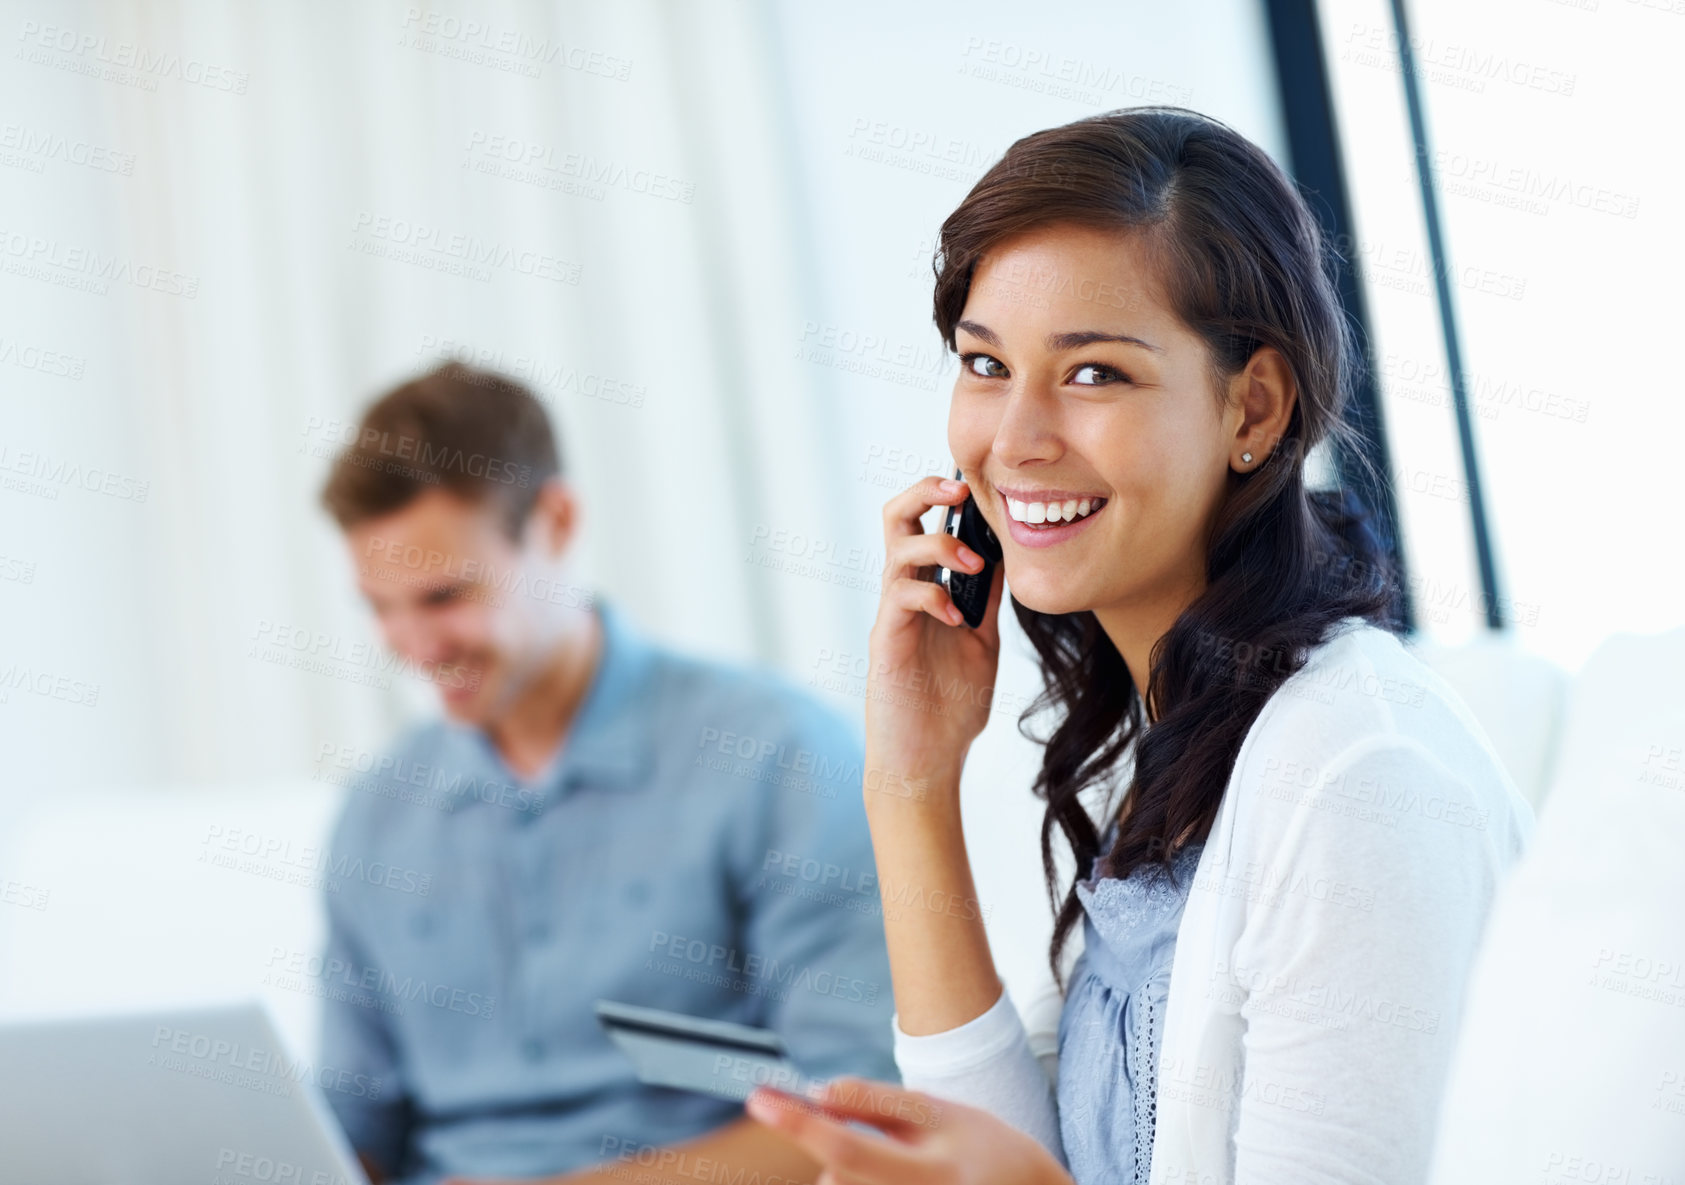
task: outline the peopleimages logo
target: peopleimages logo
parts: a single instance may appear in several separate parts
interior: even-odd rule
[[[411,220],[363,210],[355,216],[350,248],[372,255],[481,280],[490,280],[489,268],[500,268],[533,278],[573,285],[580,284],[582,265],[531,249],[525,249]]]
[[[431,472],[453,472],[494,483],[527,487],[531,481],[531,466],[445,444],[438,444],[407,433],[381,430],[334,418],[314,416],[308,416],[302,434],[330,447],[354,449],[372,458],[382,458],[411,463]],[[358,459],[347,456],[354,464]]]
[[[64,674],[36,668],[27,664],[12,662],[0,668],[0,702],[5,702],[4,692],[17,690],[79,706],[97,707],[101,689],[99,684],[77,679]]]
[[[307,1059],[292,1057],[283,1052],[167,1025],[157,1025],[150,1047],[157,1051],[147,1063],[174,1070],[187,1070],[187,1064],[167,1060],[171,1055],[204,1068],[213,1067],[227,1074],[202,1074],[198,1076],[215,1077],[239,1085],[258,1086],[260,1081],[266,1093],[289,1095],[288,1084],[311,1082],[325,1090],[373,1100],[381,1098],[386,1086],[381,1078],[327,1065],[317,1066]],[[243,1081],[233,1075],[247,1076]]]
[[[211,824],[202,845],[198,862],[337,892],[344,883],[359,882],[425,898],[432,888],[432,874],[375,860],[369,861],[314,844],[295,844],[290,838]]]
[[[103,35],[26,19],[22,23],[18,38],[23,44],[17,56],[38,64],[58,66],[155,91],[159,78],[172,78],[185,83],[234,94],[246,94],[250,74],[169,51],[159,51],[125,40],[112,40]],[[65,55],[55,61],[51,54]]]
[[[23,370],[79,381],[85,373],[86,360],[77,356],[38,347],[0,336],[0,365],[9,364]]]
[[[837,972],[756,953],[747,953],[716,943],[655,930],[650,939],[645,969],[722,986],[751,995],[764,995],[786,1000],[793,987],[850,1002],[870,1004],[877,1002],[880,984]]]
[[[318,746],[316,760],[318,779],[377,795],[445,811],[463,801],[477,801],[500,807],[536,813],[542,809],[542,801],[530,788],[488,777],[482,778],[464,774],[461,769],[416,761],[386,752],[381,753],[325,742]]]
[[[56,489],[76,486],[93,493],[97,493],[127,501],[146,502],[150,483],[95,466],[88,466],[36,450],[14,450],[9,444],[0,444],[0,473],[14,474],[43,483],[56,494]]]
[[[539,39],[518,30],[497,27],[475,20],[466,20],[436,11],[410,7],[404,12],[400,45],[532,77],[540,76],[543,66],[557,64],[577,72],[620,81],[628,81],[633,65],[631,59],[548,38]]]
[[[604,159],[582,151],[561,151],[537,141],[476,129],[470,132],[466,148],[465,166],[490,175],[537,184],[544,188],[562,189],[600,201],[610,188],[690,205],[694,200],[695,183],[613,158]]]
[[[0,124],[0,162],[21,167],[33,172],[43,172],[45,163],[53,160],[126,176],[132,175],[135,163],[134,154],[53,132],[14,123]]]
[[[460,690],[478,688],[481,673],[427,659],[418,661],[366,639],[349,639],[317,629],[272,621],[260,618],[247,650],[248,658],[313,673],[385,688],[394,674]]]
[[[51,236],[32,234],[10,228],[0,228],[0,265],[7,273],[105,296],[112,281],[141,289],[196,300],[201,278],[151,263],[144,263],[79,244],[71,244]]]
[[[491,995],[411,974],[399,975],[389,969],[277,946],[272,948],[267,964],[271,976],[290,975],[311,981],[330,994],[342,990],[366,993],[369,999],[400,1006],[405,1003],[418,1003],[471,1017],[490,1020],[497,1000]]]
[[[212,1185],[223,1185],[227,1181],[254,1181],[266,1185],[352,1185],[348,1179],[337,1172],[326,1169],[310,1167],[265,1155],[223,1147],[219,1151]]]

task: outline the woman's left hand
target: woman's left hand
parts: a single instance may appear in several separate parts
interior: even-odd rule
[[[748,1115],[785,1135],[825,1167],[817,1185],[1072,1185],[1072,1179],[1040,1142],[981,1110],[860,1078],[839,1078],[828,1083],[823,1094],[813,1100],[762,1087],[748,1098]],[[879,1129],[888,1139],[845,1126],[852,1119]]]

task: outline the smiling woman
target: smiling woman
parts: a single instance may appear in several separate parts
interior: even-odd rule
[[[935,323],[961,362],[950,405],[949,446],[965,481],[926,480],[887,503],[885,588],[871,639],[874,679],[920,670],[942,687],[993,685],[1004,585],[1041,662],[1045,691],[1020,724],[1044,723],[1042,858],[1056,918],[1049,961],[1066,988],[1055,1083],[1038,1066],[977,919],[885,913],[897,1009],[897,1058],[906,1084],[953,1101],[920,1124],[878,1122],[857,1100],[893,1091],[846,1083],[816,1112],[762,1098],[753,1108],[850,1181],[1416,1181],[1425,1173],[1463,985],[1494,888],[1529,833],[1532,817],[1467,708],[1394,637],[1393,583],[1360,507],[1339,491],[1308,488],[1306,457],[1320,445],[1359,455],[1342,414],[1354,358],[1318,225],[1293,185],[1260,149],[1218,122],[1182,109],[1141,107],[1037,133],[1015,143],[944,223],[938,242]],[[965,756],[988,718],[986,701],[923,712],[868,694],[867,765],[922,779],[931,791],[916,802],[866,795],[881,882],[974,896],[957,795]],[[918,577],[924,565],[978,572],[981,560],[949,535],[922,531],[922,514],[972,498],[1002,541],[1002,572],[978,629],[957,626],[945,591]],[[1443,808],[1377,815],[1374,801],[1456,803],[1457,827]],[[1085,946],[1064,982],[1060,954],[1080,922]],[[875,1122],[893,1139],[869,1142],[836,1121]],[[1075,854],[1076,878],[1060,877],[1056,838]]]

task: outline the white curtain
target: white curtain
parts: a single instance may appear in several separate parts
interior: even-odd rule
[[[946,466],[945,420],[952,371],[930,324],[930,257],[935,229],[989,163],[1019,135],[1106,109],[1178,101],[1224,118],[1280,156],[1281,142],[1262,14],[1251,0],[1165,6],[1092,0],[1039,11],[1008,3],[493,2],[23,3],[0,7],[0,522],[0,722],[9,775],[0,781],[0,823],[150,802],[184,840],[115,880],[0,842],[0,857],[54,882],[54,903],[23,947],[14,913],[0,920],[0,949],[45,974],[57,933],[105,942],[113,909],[195,852],[198,802],[320,784],[325,750],[373,751],[403,717],[427,707],[429,689],[396,676],[381,687],[373,634],[336,533],[314,502],[331,453],[371,397],[451,353],[524,377],[550,405],[588,516],[578,572],[657,637],[694,652],[776,665],[858,720],[881,544],[878,508],[897,489]],[[1033,850],[1039,808],[1026,791],[1037,757],[1013,726],[1036,681],[1022,646],[1003,662],[1001,700],[967,786],[981,877],[1008,982],[1038,968],[1047,922]]]
[[[13,690],[9,708],[34,774],[56,784],[212,782],[299,773],[321,743],[377,744],[403,698],[364,684],[367,629],[314,491],[361,405],[391,383],[453,352],[529,377],[557,418],[570,471],[589,494],[583,568],[662,632],[723,655],[770,657],[837,606],[824,594],[790,614],[744,555],[748,523],[777,509],[810,522],[841,519],[819,491],[836,484],[822,406],[788,351],[756,349],[755,331],[797,304],[799,262],[764,9],[743,6],[485,5],[466,17],[406,5],[39,5],[14,22],[33,60],[11,63],[5,85],[26,137],[85,142],[133,157],[128,175],[75,165],[47,150],[45,176],[16,171],[6,183],[7,259],[33,271],[4,278],[5,319],[21,345],[85,358],[81,378],[19,373],[5,412],[9,467],[57,495],[9,493],[7,551],[36,564],[32,585],[12,590],[35,625],[12,636],[7,660],[99,687],[92,708]],[[87,274],[51,263],[77,249],[117,261],[118,270],[167,269],[179,294],[112,279],[102,296],[62,286]],[[142,501],[39,477],[58,466],[110,470],[145,487]],[[98,81],[84,73],[143,55],[184,65]],[[270,660],[320,658],[313,672]]]

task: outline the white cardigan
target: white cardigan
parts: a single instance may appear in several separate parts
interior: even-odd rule
[[[1269,698],[1243,742],[1202,854],[1178,932],[1159,1056],[1152,1185],[1415,1183],[1425,1178],[1432,1150],[1437,1108],[1456,1034],[1464,986],[1498,882],[1519,855],[1532,829],[1532,813],[1461,699],[1389,633],[1352,618]],[[895,1025],[897,1060],[906,1086],[987,1109],[1064,1156],[1046,1058],[1039,1064],[1020,1016],[1005,991],[992,1009],[952,1031],[910,1038]]]

